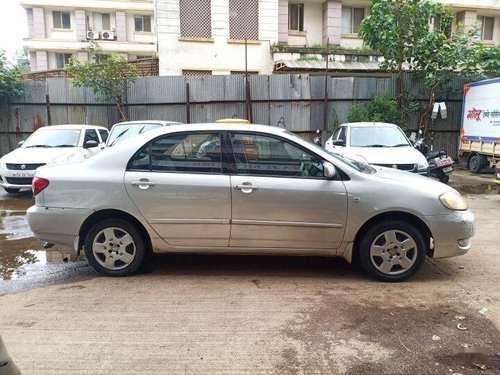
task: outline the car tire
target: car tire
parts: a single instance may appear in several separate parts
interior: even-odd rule
[[[482,161],[480,156],[478,155],[474,155],[470,158],[469,163],[469,170],[474,173],[480,173],[482,169]]]
[[[375,225],[365,233],[359,245],[358,252],[359,261],[362,267],[367,274],[379,280],[393,282],[403,281],[414,275],[422,266],[425,260],[426,254],[426,248],[424,239],[420,231],[410,224],[400,221],[387,221]]]
[[[443,183],[448,183],[450,178],[449,175],[443,175],[439,177],[439,181]]]
[[[142,265],[144,260],[146,251],[145,246],[145,242],[139,231],[131,224],[127,221],[120,219],[110,218],[112,219],[105,219],[95,224],[88,232],[85,238],[84,247],[85,252],[88,262],[95,270],[104,275],[109,276],[127,276],[136,273]]]
[[[12,188],[4,188],[7,193],[10,194],[15,194],[20,192],[20,189]]]

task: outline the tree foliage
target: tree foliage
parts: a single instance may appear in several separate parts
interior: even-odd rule
[[[373,97],[369,102],[361,104],[355,104],[351,106],[348,116],[348,122],[359,122],[368,121],[393,123],[405,128],[406,120],[411,113],[421,110],[419,103],[413,100],[409,99],[406,100],[407,105],[403,111],[403,121],[401,121],[401,112],[398,108],[397,99],[394,95],[388,93],[374,95]]]
[[[21,79],[21,71],[18,66],[11,66],[8,62],[4,51],[0,49],[0,106],[3,107],[8,104],[10,98],[22,95],[24,92],[24,87],[23,83]]]
[[[426,128],[437,89],[459,75],[464,78],[492,76],[500,73],[500,47],[486,47],[481,44],[477,43],[477,31],[475,27],[467,28],[460,24],[452,31],[453,16],[450,7],[430,0],[374,0],[371,14],[362,21],[359,33],[366,45],[382,53],[384,61],[380,63],[381,68],[393,71],[398,73],[398,95],[402,98],[404,91],[402,76],[404,70],[414,71],[417,77],[421,77],[429,90],[429,102],[426,110],[421,120],[421,127]],[[400,100],[400,111],[404,105]],[[431,28],[431,21],[435,23]]]
[[[122,121],[126,119],[122,106],[122,99],[127,89],[137,78],[137,71],[136,67],[128,62],[126,58],[118,54],[102,55],[99,46],[92,41],[88,49],[89,55],[89,60],[82,60],[72,57],[69,62],[65,67],[65,71],[71,76],[73,85],[77,87],[87,87],[91,89],[93,93],[99,96],[105,101],[115,101]]]

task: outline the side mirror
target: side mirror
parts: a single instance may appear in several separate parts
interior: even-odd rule
[[[18,147],[20,147],[24,144],[24,140],[19,142],[18,143]]]
[[[344,147],[345,145],[345,144],[344,140],[340,139],[335,139],[337,140],[332,140],[332,145],[335,146],[339,146]]]
[[[97,141],[93,140],[89,140],[85,142],[83,146],[84,149],[93,148],[98,146],[99,145]]]
[[[323,162],[323,171],[324,175],[327,179],[331,179],[332,178],[336,175],[336,169],[334,165],[332,163],[328,162]]]

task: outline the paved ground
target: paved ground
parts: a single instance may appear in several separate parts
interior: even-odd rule
[[[0,331],[12,356],[24,374],[354,374],[500,374],[500,236],[498,230],[499,195],[467,194],[468,200],[477,217],[477,230],[473,251],[462,257],[427,262],[416,277],[405,283],[389,284],[372,281],[340,259],[268,257],[171,255],[156,257],[148,271],[138,276],[118,279],[98,276],[83,262],[66,265],[76,272],[63,283],[16,291],[3,284],[5,293],[0,296]],[[467,173],[453,175],[455,185],[482,185],[487,179],[479,175],[476,184],[470,184]]]

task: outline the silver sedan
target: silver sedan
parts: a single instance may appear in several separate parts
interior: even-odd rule
[[[427,257],[442,258],[465,254],[470,248],[470,239],[474,233],[474,216],[459,193],[450,187],[422,176],[394,169],[366,165],[328,152],[283,129],[268,126],[232,123],[174,125],[137,135],[79,164],[64,164],[39,168],[33,183],[36,204],[28,209],[27,218],[34,235],[41,240],[73,248],[77,253],[83,249],[90,264],[100,273],[110,276],[130,275],[138,271],[149,252],[184,252],[340,256],[350,261],[356,258],[369,275],[384,281],[403,281],[418,271]]]

